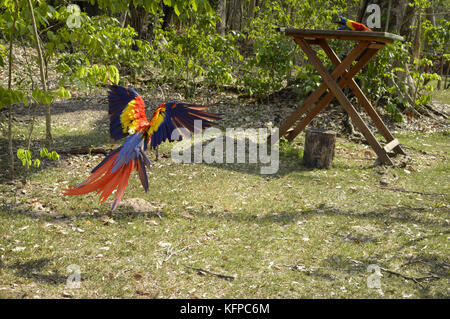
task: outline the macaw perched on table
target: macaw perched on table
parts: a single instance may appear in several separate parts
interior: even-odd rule
[[[166,140],[173,141],[171,137],[174,130],[184,128],[190,132],[194,132],[194,120],[202,120],[202,127],[212,127],[212,121],[221,119],[219,114],[204,112],[209,106],[189,104],[174,100],[158,106],[149,122],[146,116],[144,102],[140,95],[133,89],[113,84],[109,86],[108,98],[109,102],[110,128],[110,136],[117,140],[128,136],[123,145],[110,152],[92,171],[90,176],[82,183],[65,191],[64,195],[80,195],[95,191],[100,194],[100,203],[104,202],[117,187],[115,198],[112,207],[112,211],[116,208],[124,193],[130,175],[133,170],[137,171],[144,190],[148,192],[148,181],[145,166],[150,167],[150,161],[144,153],[149,143],[151,148],[155,148]]]
[[[352,20],[347,19],[343,17],[340,17],[341,20],[338,22],[337,23],[341,25],[338,29],[339,30],[345,29],[349,30],[358,31],[372,31],[372,30],[363,24]]]

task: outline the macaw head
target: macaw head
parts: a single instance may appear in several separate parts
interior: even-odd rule
[[[110,95],[113,99],[114,100],[118,100],[122,102],[119,104],[123,104],[124,102],[128,103],[129,102],[139,95],[134,89],[130,87],[127,88],[113,84],[112,85],[108,85],[108,86],[110,90]]]
[[[133,88],[129,87],[126,90],[126,91],[129,97],[130,96],[132,98],[134,98],[139,95]]]
[[[343,25],[345,26],[347,22],[347,19],[341,16],[339,16],[340,20],[338,23],[338,24]]]

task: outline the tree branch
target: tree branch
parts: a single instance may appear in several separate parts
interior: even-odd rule
[[[16,21],[18,16],[19,8],[18,0],[15,0],[15,10],[13,19],[13,23],[11,29],[10,39],[9,54],[9,59],[8,82],[8,90],[11,90],[12,84],[12,61],[13,57],[12,57],[14,34]],[[12,106],[13,105],[9,104],[8,109],[8,146],[10,158],[10,173],[11,181],[14,177],[14,160],[15,158],[13,150],[12,131]]]
[[[229,280],[233,280],[237,277],[234,276],[221,274],[213,272],[200,268],[193,267],[191,266],[185,265],[186,268],[192,269],[197,271],[201,273],[205,273],[221,278]]]
[[[31,0],[28,0],[28,4],[30,12],[32,23],[34,36],[36,47],[38,54],[39,65],[40,69],[40,73],[42,85],[44,91],[48,91],[47,86],[44,69],[44,64],[40,42],[40,39],[38,34],[36,22],[34,14],[33,6]],[[51,120],[50,105],[46,105],[46,134],[47,144],[50,144],[52,142],[51,127]]]

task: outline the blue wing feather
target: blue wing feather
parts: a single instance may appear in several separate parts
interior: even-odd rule
[[[118,170],[122,166],[123,166],[132,161],[137,159],[142,149],[143,143],[143,137],[141,131],[128,137],[122,146],[112,168],[111,173],[113,173]]]
[[[171,137],[174,130],[184,127],[193,134],[195,127],[195,120],[199,120],[202,121],[202,128],[213,126],[212,120],[217,120],[221,119],[220,114],[211,113],[202,111],[210,106],[204,106],[193,104],[187,104],[174,100],[176,101],[171,101],[165,104],[165,110],[164,119],[156,131],[152,134],[151,139],[150,147],[154,148],[166,140],[173,141]]]

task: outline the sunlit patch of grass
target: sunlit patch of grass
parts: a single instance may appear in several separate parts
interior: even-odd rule
[[[444,89],[445,77],[441,83],[441,90],[437,90],[437,82],[436,80],[432,80],[430,84],[434,87],[434,89],[432,93],[433,100],[435,100],[445,104],[450,104],[450,89]],[[447,86],[448,84],[450,80],[448,80],[447,82]]]

